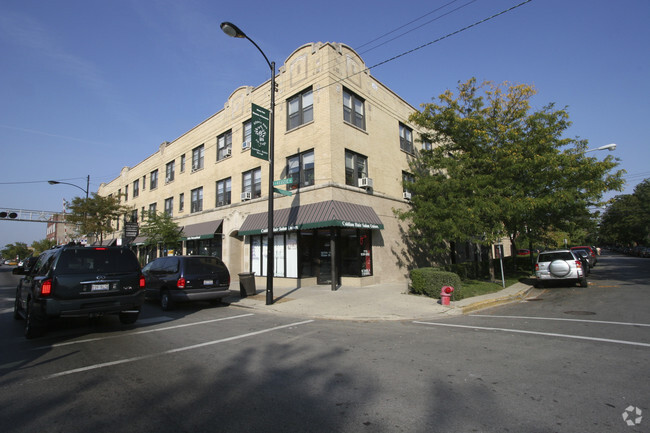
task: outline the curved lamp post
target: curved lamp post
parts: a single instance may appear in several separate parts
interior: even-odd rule
[[[71,183],[52,180],[47,181],[51,185],[63,184],[73,186],[83,191],[84,191],[86,199],[88,199],[89,193],[89,178],[90,176],[88,174],[87,179],[86,189],[82,188],[83,187]]]
[[[263,56],[267,63],[271,71],[271,94],[269,126],[269,180],[268,219],[267,266],[266,305],[273,305],[273,288],[274,266],[274,245],[273,222],[274,198],[274,188],[273,184],[274,170],[274,120],[275,98],[275,62],[270,62],[268,58],[258,45],[251,39],[240,29],[235,25],[229,22],[223,22],[220,26],[223,32],[230,37],[240,38],[244,38],[250,41],[259,51]]]
[[[585,153],[594,151],[607,150],[611,151],[615,150],[617,145],[614,143],[609,143],[611,144],[604,145],[597,148],[586,150]]]

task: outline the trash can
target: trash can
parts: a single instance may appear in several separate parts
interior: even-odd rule
[[[240,288],[240,297],[243,298],[256,295],[255,280],[255,273],[253,272],[238,273],[239,278]]]

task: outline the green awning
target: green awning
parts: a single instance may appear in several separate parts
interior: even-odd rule
[[[204,222],[186,226],[183,228],[181,240],[185,241],[190,240],[209,239],[214,238],[217,231],[220,227],[223,221],[222,218],[218,220]]]
[[[332,227],[337,227],[371,229],[384,229],[383,224],[372,207],[338,201],[331,200],[322,202],[282,209],[274,210],[273,216],[274,222],[274,232],[293,231],[305,229]],[[240,236],[268,233],[268,212],[249,215],[242,225],[238,233]]]

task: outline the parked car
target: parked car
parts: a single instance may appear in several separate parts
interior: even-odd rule
[[[570,250],[554,250],[541,252],[538,256],[535,268],[537,280],[535,284],[538,288],[549,282],[567,281],[574,284],[579,283],[581,287],[587,287],[588,284],[581,260]]]
[[[530,251],[529,249],[520,249],[517,251],[517,255],[520,256],[529,256],[531,252]]]
[[[592,255],[590,251],[586,248],[579,248],[573,247],[575,248],[571,248],[571,251],[580,258],[584,256],[587,260],[589,268],[593,268],[595,266],[596,262],[597,259],[595,255]]]
[[[132,324],[137,320],[144,298],[144,280],[139,263],[134,253],[126,247],[85,247],[78,245],[68,245],[47,250],[40,255],[31,269],[17,268],[15,274],[24,275],[17,286],[14,307],[14,319],[25,318],[25,337],[32,338],[42,335],[46,330],[50,319],[58,317],[100,316],[106,314],[118,314],[122,324]]]
[[[582,249],[588,251],[592,259],[592,263],[591,267],[595,266],[597,262],[597,257],[596,250],[589,246],[575,246],[570,248],[573,251],[580,249]]]
[[[590,273],[592,265],[591,266],[591,261],[592,259],[588,251],[581,249],[576,249],[578,250],[573,250],[574,254],[575,255],[581,260],[583,269],[585,271],[585,275],[588,276]]]
[[[145,266],[143,272],[146,281],[145,298],[152,300],[159,300],[162,310],[171,310],[177,302],[198,301],[211,301],[219,304],[223,298],[231,295],[230,287],[230,274],[228,268],[219,258],[210,256],[169,256],[156,259]]]

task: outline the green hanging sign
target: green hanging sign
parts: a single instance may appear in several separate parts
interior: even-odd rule
[[[251,134],[251,155],[264,160],[269,160],[269,127],[270,111],[253,103],[252,105]]]

